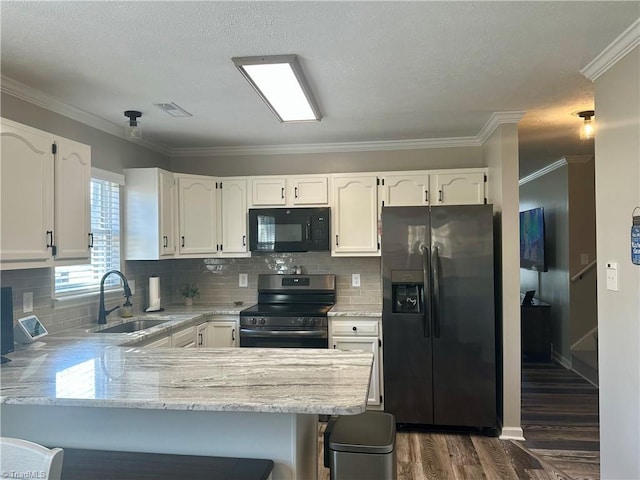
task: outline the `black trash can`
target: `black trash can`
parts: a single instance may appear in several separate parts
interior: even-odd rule
[[[381,412],[369,411],[358,415],[352,415],[340,416],[333,425],[329,440],[330,458],[330,480],[396,480],[395,425],[395,418],[392,414]]]

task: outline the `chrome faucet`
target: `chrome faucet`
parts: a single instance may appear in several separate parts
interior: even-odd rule
[[[129,299],[132,295],[128,282],[126,278],[120,271],[116,270],[110,270],[104,274],[100,282],[99,312],[97,322],[99,324],[106,324],[107,322],[106,318],[108,314],[117,309],[119,305],[111,309],[106,310],[104,300],[104,283],[107,277],[111,274],[116,274],[122,279],[123,283],[124,292],[123,296],[128,300],[125,302],[130,304]]]

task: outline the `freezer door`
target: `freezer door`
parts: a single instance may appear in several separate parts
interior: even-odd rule
[[[428,298],[429,286],[423,271],[423,266],[429,267],[429,226],[428,207],[383,207],[382,219],[383,323],[384,400],[385,411],[394,414],[398,423],[419,424],[433,424],[432,364],[430,313],[431,306]]]
[[[434,424],[496,428],[497,424],[496,391],[496,363],[493,241],[493,213],[490,205],[432,207],[431,212],[431,263],[433,283],[433,371],[434,397]]]

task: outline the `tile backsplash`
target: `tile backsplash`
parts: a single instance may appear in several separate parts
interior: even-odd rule
[[[381,291],[380,257],[331,257],[328,252],[312,253],[261,254],[248,258],[177,259],[158,261],[127,261],[123,272],[129,281],[135,280],[135,293],[132,299],[135,313],[142,312],[148,305],[148,279],[152,274],[160,277],[162,305],[180,304],[183,300],[176,290],[185,283],[195,283],[200,291],[200,297],[195,299],[195,304],[229,303],[233,301],[243,301],[248,307],[257,301],[257,278],[259,273],[289,273],[294,266],[299,266],[303,273],[334,273],[337,278],[337,301],[344,304],[363,305],[380,304],[382,300]],[[52,273],[50,268],[2,271],[0,278],[0,285],[13,287],[14,320],[34,313],[51,333],[70,328],[94,324],[97,318],[98,304],[97,296],[91,296],[86,299],[67,302],[52,302]],[[23,294],[27,292],[33,292],[33,313],[23,313]],[[351,287],[351,276],[354,272],[361,275],[361,287]],[[107,309],[123,300],[117,293],[107,299]],[[239,273],[245,273],[248,277],[248,287],[239,287]],[[117,309],[109,317],[118,315]]]

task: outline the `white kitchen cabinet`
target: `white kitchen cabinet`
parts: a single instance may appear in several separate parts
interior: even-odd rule
[[[155,260],[167,258],[172,258],[175,252],[175,185],[173,173],[157,168],[135,168],[124,170],[125,176],[125,254],[127,260]]]
[[[298,175],[296,176],[275,176],[254,177],[250,178],[251,188],[251,194],[250,203],[252,207],[270,207],[326,206],[329,202],[328,177],[324,175]]]
[[[145,348],[156,348],[167,347],[165,348],[171,347],[171,336],[167,335],[149,342],[142,345]]]
[[[224,178],[220,183],[221,198],[219,216],[221,220],[221,227],[220,256],[240,256],[236,254],[248,254],[247,229],[247,179],[230,179]]]
[[[2,219],[0,262],[1,269],[15,269],[49,267],[54,266],[54,257],[60,265],[84,262],[90,257],[89,245],[90,241],[90,200],[89,195],[91,160],[91,151],[90,147],[5,119],[0,119],[1,167],[0,186],[1,194],[0,215]]]
[[[466,169],[457,171],[438,171],[431,174],[431,191],[433,192],[431,200],[431,205],[452,205],[475,204],[482,204],[486,203],[486,195],[485,191],[487,179],[486,171],[482,170],[470,171]]]
[[[207,347],[237,347],[239,342],[238,340],[239,324],[239,317],[232,315],[214,315],[208,324],[207,331],[207,338],[206,343]]]
[[[382,364],[381,360],[382,350],[380,321],[376,319],[363,319],[356,317],[345,320],[340,320],[330,319],[330,347],[335,349],[351,351],[358,350],[372,352],[374,356],[369,391],[368,406],[376,409],[381,408],[382,402]]]
[[[281,177],[267,177],[259,178],[260,177],[251,179],[252,193],[251,202],[253,206],[284,206],[286,203],[286,179]]]
[[[338,174],[333,176],[332,243],[332,255],[337,256],[344,255],[348,256],[379,255],[377,191],[377,176],[369,174]]]
[[[91,177],[91,147],[83,144],[66,139],[56,139],[55,172],[54,171],[55,183],[54,189],[55,195],[55,207],[54,222],[56,227],[54,238],[57,252],[54,258],[57,264],[60,260],[74,260],[78,263],[86,263],[91,257],[90,249],[93,242],[91,231],[90,191]]]
[[[429,205],[429,175],[424,172],[398,172],[390,173],[380,174],[380,188],[382,192],[381,196],[382,206],[416,206]]]
[[[176,348],[196,348],[196,326],[189,326],[191,327],[184,328],[172,334],[171,335],[171,347]]]
[[[295,205],[328,205],[328,180],[327,176],[297,176],[287,178],[289,189],[290,198],[292,197],[291,203]]]
[[[193,257],[215,255],[219,247],[217,235],[216,221],[217,209],[216,179],[212,177],[177,174],[178,196],[178,212],[179,224],[178,255],[183,256],[189,256]]]
[[[207,342],[208,322],[204,322],[196,326],[196,348],[203,348],[208,346]]]

